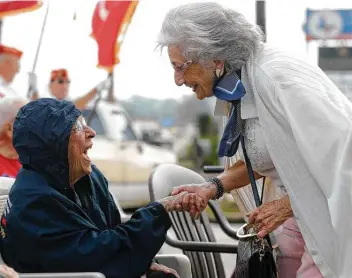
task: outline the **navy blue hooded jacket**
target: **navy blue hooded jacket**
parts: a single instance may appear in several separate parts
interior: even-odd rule
[[[84,177],[74,185],[74,191],[69,185],[68,145],[71,128],[81,114],[71,102],[48,99],[39,99],[24,106],[19,112],[14,124],[14,137],[13,142],[23,168],[18,175],[10,193],[7,207],[1,221],[1,253],[5,262],[19,272],[102,272],[106,277],[137,278],[144,274],[148,269],[152,260],[164,242],[166,233],[171,224],[167,213],[160,203],[153,203],[137,211],[128,222],[121,224],[120,216],[109,190],[107,181],[101,172],[93,165],[91,175]]]

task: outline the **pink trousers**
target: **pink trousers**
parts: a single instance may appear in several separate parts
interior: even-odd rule
[[[298,226],[294,218],[290,218],[281,226],[274,232],[276,238],[276,242],[279,246],[280,252],[277,258],[277,263],[279,278],[323,278],[319,270],[316,266],[312,258],[308,252],[303,238]]]

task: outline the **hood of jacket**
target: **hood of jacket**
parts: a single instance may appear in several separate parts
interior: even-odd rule
[[[13,140],[13,144],[19,156],[20,163],[26,168],[32,169],[44,177],[50,185],[59,189],[64,189],[69,187],[69,171],[68,150],[69,140],[72,128],[81,113],[72,102],[66,101],[60,101],[50,98],[42,98],[31,102],[22,107],[18,113],[14,123]]]

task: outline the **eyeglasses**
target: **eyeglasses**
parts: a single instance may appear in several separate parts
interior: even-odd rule
[[[81,118],[78,118],[76,122],[73,126],[72,128],[72,132],[76,133],[81,132],[79,133],[84,133],[85,130],[87,126],[87,124],[84,118],[83,117],[79,117]]]
[[[59,83],[57,84],[66,84],[64,83],[70,84],[70,80],[66,79],[60,79],[62,78],[58,79],[52,79],[51,82],[52,83],[56,81]]]
[[[186,62],[179,66],[177,66],[174,64],[172,64],[172,66],[176,72],[183,73],[188,69],[193,62],[194,61],[190,60]]]
[[[70,82],[70,80],[64,79],[59,79],[56,81],[60,84],[64,84],[65,83],[69,84]]]

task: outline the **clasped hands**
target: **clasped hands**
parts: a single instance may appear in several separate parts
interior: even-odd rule
[[[198,219],[201,213],[206,207],[209,200],[213,198],[216,194],[217,189],[215,185],[211,182],[207,183],[201,184],[182,185],[174,188],[171,194],[171,196],[164,198],[159,201],[164,207],[167,211],[188,211],[193,218]]]

